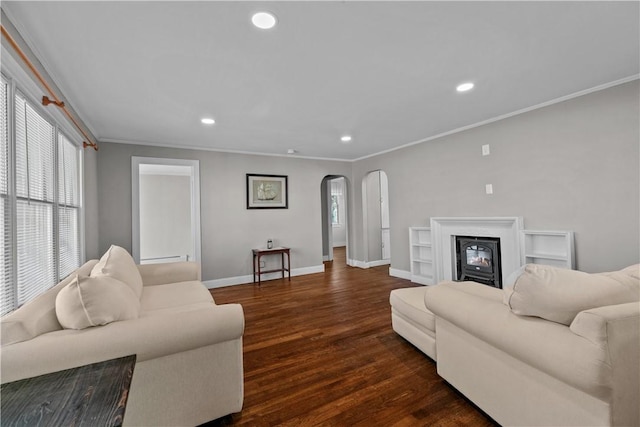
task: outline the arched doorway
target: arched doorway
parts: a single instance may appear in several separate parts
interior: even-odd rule
[[[326,175],[321,182],[322,236],[322,245],[323,261],[334,261],[334,249],[340,253],[338,259],[342,262],[349,263],[349,251],[348,198],[348,180],[345,176],[339,175]]]

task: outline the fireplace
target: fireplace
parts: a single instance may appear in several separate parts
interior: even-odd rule
[[[501,265],[500,238],[494,237],[455,236],[456,250],[456,261],[457,279],[461,281],[468,280],[474,281],[498,288],[502,288]]]

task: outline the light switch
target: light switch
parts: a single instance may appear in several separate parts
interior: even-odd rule
[[[484,144],[486,145],[482,145],[482,155],[485,156],[490,155],[490,145],[488,144]]]
[[[486,192],[486,194],[493,194],[493,189],[492,184],[486,184],[485,188]]]

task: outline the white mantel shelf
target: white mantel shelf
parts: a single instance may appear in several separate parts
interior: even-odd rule
[[[456,263],[456,253],[455,236],[500,237],[502,274],[503,280],[520,267],[521,258],[520,253],[520,233],[523,228],[523,217],[433,217],[431,221],[431,232],[433,253],[434,283],[444,280],[454,280],[456,275],[454,270]]]

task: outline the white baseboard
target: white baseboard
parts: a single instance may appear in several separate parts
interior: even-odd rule
[[[349,259],[348,261],[347,259],[347,264],[351,266],[360,268],[365,269],[385,265],[390,265],[390,260],[381,260],[368,262],[356,260]]]
[[[368,268],[373,267],[381,266],[386,265],[390,265],[390,259],[386,259],[388,260],[380,260],[367,262]]]
[[[361,268],[364,269],[369,268],[369,267],[366,262],[357,260],[350,259],[348,264],[353,267]]]
[[[244,276],[239,276],[203,281],[204,285],[209,289],[211,289],[235,285],[253,283],[253,275],[242,275]],[[292,269],[291,273],[291,277],[304,275],[324,272],[324,265],[319,265],[313,266]],[[262,274],[261,281],[276,279],[280,279],[283,275],[279,272],[273,273]],[[285,277],[289,276],[285,271]]]
[[[402,279],[411,280],[411,272],[409,271],[402,270],[389,267],[389,275],[395,277],[401,278]]]

